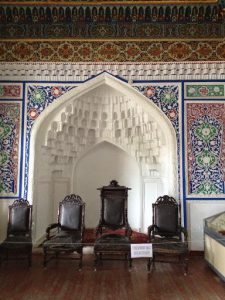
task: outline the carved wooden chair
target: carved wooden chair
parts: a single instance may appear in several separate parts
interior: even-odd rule
[[[9,206],[8,211],[8,219],[7,232],[7,236],[0,246],[0,250],[2,261],[7,260],[5,261],[11,260],[28,259],[28,265],[31,266],[32,260],[32,238],[31,234],[32,218],[32,205],[30,205],[28,201],[21,198],[22,199],[15,200],[12,205]]]
[[[174,198],[167,195],[158,198],[156,202],[152,205],[153,209],[153,223],[148,229],[149,242],[153,244],[153,257],[148,259],[148,271],[150,271],[152,263],[154,267],[156,262],[174,262],[181,263],[184,268],[184,274],[186,275],[188,271],[188,258],[189,254],[187,238],[187,232],[185,228],[181,226],[180,206]]]
[[[102,260],[125,260],[129,262],[129,266],[131,269],[132,262],[130,252],[130,239],[132,232],[127,219],[127,197],[129,188],[124,186],[120,186],[116,180],[112,180],[108,186],[104,186],[98,189],[101,191],[101,205],[100,220],[96,230],[96,240],[94,245],[95,263],[95,270]]]
[[[84,224],[85,204],[82,200],[80,196],[72,194],[65,197],[64,200],[59,203],[58,216],[58,222],[49,225],[46,230],[46,240],[43,244],[44,261],[43,262],[44,267],[46,267],[48,262],[53,259],[63,258],[79,260],[79,269],[82,270],[83,248],[82,241],[83,243]]]

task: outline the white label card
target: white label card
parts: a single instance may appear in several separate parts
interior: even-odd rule
[[[131,258],[146,257],[152,257],[152,244],[148,243],[146,244],[131,244]]]

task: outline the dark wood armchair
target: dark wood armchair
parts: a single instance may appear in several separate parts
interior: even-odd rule
[[[130,238],[132,232],[127,219],[127,202],[128,190],[130,189],[124,186],[120,186],[116,180],[112,180],[108,186],[104,186],[98,189],[101,191],[101,205],[100,220],[96,230],[96,240],[94,245],[95,263],[95,271],[99,263],[103,260],[110,260],[114,259],[118,260],[125,260],[129,261],[129,266],[131,269],[130,242]]]
[[[150,271],[152,263],[155,264],[155,262],[177,262],[182,264],[184,268],[184,274],[186,275],[188,271],[188,256],[189,254],[187,238],[187,232],[185,228],[181,226],[180,206],[174,198],[167,195],[158,198],[156,202],[152,205],[153,211],[153,223],[148,229],[149,242],[153,244],[153,257],[148,259],[148,271]]]
[[[84,222],[85,204],[82,200],[80,196],[72,194],[65,197],[64,200],[59,203],[58,216],[58,222],[49,225],[46,230],[46,240],[43,244],[44,261],[43,262],[44,267],[46,267],[49,261],[55,258],[65,258],[79,260],[79,269],[83,268],[82,267],[83,251],[83,244]]]
[[[27,200],[19,199],[14,201],[12,205],[9,206],[8,211],[8,216],[7,235],[6,239],[1,243],[0,248],[1,260],[28,259],[29,266],[31,266],[32,260],[32,238],[31,234],[32,218],[32,207]]]

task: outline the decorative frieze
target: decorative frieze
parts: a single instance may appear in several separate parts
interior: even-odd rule
[[[76,81],[80,82],[85,81],[105,71],[113,75],[132,83],[136,81],[167,80],[178,80],[185,79],[200,80],[225,79],[225,66],[224,62],[184,62],[178,63],[174,62],[156,63],[132,63],[100,62],[102,63],[94,62],[86,63],[76,62],[78,63],[68,62],[62,63],[56,62],[17,62],[13,63],[7,62],[0,62],[0,80],[23,80],[28,81],[32,80],[49,81],[63,81],[67,82]],[[191,98],[190,89],[193,84],[186,85],[186,95],[187,91]]]
[[[113,62],[164,62],[189,62],[196,61],[200,62],[217,61],[225,61],[225,46],[224,39],[213,38],[209,40],[205,39],[195,40],[191,39],[185,40],[175,40],[171,39],[165,40],[132,39],[128,40],[112,39],[105,40],[100,38],[95,41],[85,41],[69,39],[67,40],[63,39],[39,40],[0,40],[0,61],[3,62],[65,62]],[[178,74],[184,72],[179,69],[176,73]],[[46,75],[49,73],[46,70]]]

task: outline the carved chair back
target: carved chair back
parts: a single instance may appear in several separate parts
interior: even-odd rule
[[[167,195],[158,198],[156,202],[152,205],[153,209],[153,224],[156,225],[153,234],[156,234],[162,236],[169,237],[176,236],[180,236],[180,206],[174,198]]]
[[[12,205],[9,206],[8,215],[8,217],[7,236],[14,235],[18,235],[31,236],[32,216],[32,205],[30,205],[28,201],[21,198],[22,199],[16,200],[14,201]]]
[[[84,228],[84,220],[85,204],[82,200],[80,196],[73,194],[66,196],[63,201],[61,201],[59,205],[58,220],[59,225],[60,223],[61,230],[68,231],[80,231],[82,232]]]
[[[124,186],[120,186],[116,180],[112,180],[108,186],[104,186],[98,189],[101,191],[101,207],[99,227],[103,227],[113,229],[113,230],[123,228],[128,226],[127,211],[127,202],[128,190],[130,189]]]

